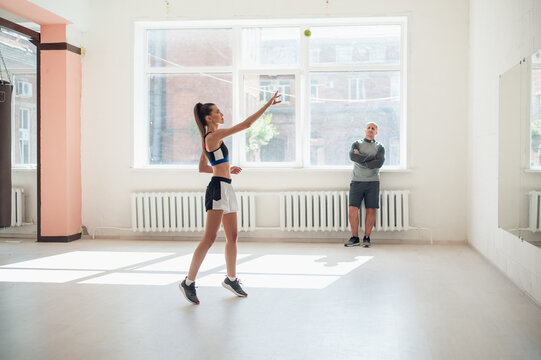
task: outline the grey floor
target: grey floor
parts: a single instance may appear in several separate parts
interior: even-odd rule
[[[223,242],[216,243],[204,264],[197,282],[200,305],[189,305],[177,289],[177,283],[185,276],[195,241],[80,240],[65,244],[38,243],[28,240],[0,238],[0,359],[360,359],[541,359],[541,311],[499,271],[467,245],[448,246],[377,244],[369,249],[344,247],[336,243],[297,243],[243,242],[239,244],[239,275],[249,294],[248,298],[237,298],[219,285],[224,275]]]

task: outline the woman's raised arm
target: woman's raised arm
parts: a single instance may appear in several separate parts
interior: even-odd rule
[[[222,139],[226,137],[247,129],[260,117],[262,116],[269,107],[282,102],[278,98],[282,96],[276,91],[269,101],[264,105],[255,113],[251,115],[242,122],[231,127],[226,129],[218,129],[212,133],[207,136],[207,138],[213,137],[211,139],[212,143],[217,143]]]

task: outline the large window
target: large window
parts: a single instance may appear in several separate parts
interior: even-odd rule
[[[0,28],[0,53],[2,57],[1,69],[4,80],[8,80],[4,65],[8,70],[10,82],[13,86],[11,108],[11,140],[12,168],[35,168],[37,161],[37,106],[36,47],[29,39],[22,35],[4,28]]]
[[[31,166],[35,166],[37,162],[37,151],[36,147],[37,137],[37,99],[33,92],[37,80],[35,73],[26,72],[13,72],[12,77],[15,87],[13,92],[14,98],[12,105],[12,160],[13,166],[19,166],[24,167]]]
[[[532,55],[531,62],[532,69],[531,70],[531,112],[530,121],[531,119],[530,127],[531,131],[530,152],[530,168],[532,169],[541,170],[541,50]]]
[[[365,124],[371,120],[379,125],[378,139],[386,148],[386,168],[405,168],[405,55],[406,23],[404,18],[380,19],[345,19],[339,20],[191,22],[173,23],[168,22],[136,23],[135,66],[135,145],[134,162],[136,167],[161,166],[194,167],[201,156],[201,141],[193,116],[193,107],[198,102],[216,103],[224,114],[226,126],[234,125],[256,111],[277,89],[282,95],[282,103],[272,107],[248,130],[226,140],[233,164],[257,167],[351,167],[348,153],[352,142],[363,137]]]

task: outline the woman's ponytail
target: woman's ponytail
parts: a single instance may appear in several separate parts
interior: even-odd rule
[[[204,141],[204,137],[206,133],[206,127],[207,125],[206,116],[210,114],[212,110],[212,106],[215,105],[211,103],[207,103],[203,104],[199,102],[194,106],[194,117],[202,139],[202,145]]]

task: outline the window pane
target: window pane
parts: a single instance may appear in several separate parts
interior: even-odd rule
[[[531,141],[530,164],[531,168],[541,169],[541,50],[532,55],[532,59],[531,64],[532,68],[531,77],[532,81],[531,88]]]
[[[400,51],[401,29],[401,25],[376,25],[372,26],[344,26],[322,27],[311,27],[312,34],[310,38],[310,65],[365,65],[369,64],[388,65],[396,65],[400,63]]]
[[[294,66],[298,64],[299,58],[299,28],[247,28],[242,30],[242,61],[243,65],[269,65]]]
[[[348,153],[352,143],[356,140],[364,138],[364,130],[366,123],[370,121],[378,124],[378,134],[375,139],[384,145],[386,152],[385,166],[400,165],[400,71],[389,71],[385,72],[312,72],[310,78],[311,88],[317,88],[318,98],[310,97],[310,162],[312,166],[325,165],[351,165]]]
[[[244,22],[232,21],[230,28],[222,23],[221,28],[213,28],[212,22],[204,28],[146,29],[146,65],[143,70],[147,79],[148,103],[147,117],[148,143],[144,147],[147,159],[137,159],[137,163],[183,165],[197,165],[201,152],[200,141],[193,117],[193,107],[196,102],[215,102],[226,116],[226,126],[231,126],[231,113],[251,115],[277,90],[282,94],[282,103],[272,107],[248,130],[228,139],[226,143],[233,153],[232,141],[239,152],[236,157],[248,166],[298,165],[311,166],[352,166],[348,154],[352,142],[363,137],[365,123],[372,120],[380,125],[378,139],[386,148],[386,166],[400,166],[401,150],[404,139],[401,139],[401,85],[403,24],[399,22],[391,24],[364,23],[360,22],[333,26],[312,20],[311,34],[303,35],[305,28],[297,24],[262,23],[254,28]],[[241,97],[233,109],[233,89],[239,89]],[[295,113],[297,105],[302,109],[309,108],[308,112]],[[299,73],[309,76],[298,79]],[[21,83],[21,93],[26,91]],[[307,164],[300,159],[310,159]]]
[[[17,93],[17,85],[13,94],[13,102],[12,125],[15,130],[16,139],[12,139],[14,149],[13,158],[14,165],[33,165],[37,163],[37,98],[35,93],[30,91],[37,85],[37,79],[35,74],[21,73],[16,73],[12,75],[12,80],[14,84],[27,84],[26,88],[26,92],[22,91]]]
[[[231,74],[188,74],[184,75],[156,74],[148,76],[149,96],[149,164],[198,164],[202,149],[200,134],[194,119],[193,108],[197,102],[206,103],[215,103],[224,115],[226,128],[231,126],[232,91]],[[231,137],[225,141],[232,155]]]
[[[147,30],[148,46],[148,64],[153,67],[173,67],[184,66],[189,67],[200,66],[231,66],[232,62],[232,29],[175,29],[173,30]]]
[[[5,65],[10,72],[23,70],[27,71],[36,69],[36,59],[37,51],[36,46],[29,41],[25,36],[3,27],[0,30],[0,52],[2,55]],[[2,73],[5,80],[4,64],[0,62]],[[14,92],[17,91],[17,82],[12,78],[12,83],[15,87]]]
[[[29,41],[26,37],[2,27],[0,31],[0,53],[3,59],[0,65],[4,81],[8,79],[4,67],[4,63],[11,77],[11,82],[13,86],[11,116],[11,126],[13,130],[11,138],[12,146],[12,166],[25,165],[35,165],[37,161],[37,98],[35,89],[37,84],[36,69],[36,46]]]
[[[247,162],[294,162],[296,158],[296,134],[295,85],[295,75],[270,76],[264,75],[248,75],[244,77],[245,112],[248,116],[254,113],[278,90],[282,95],[282,103],[273,106],[245,132],[246,158]]]

